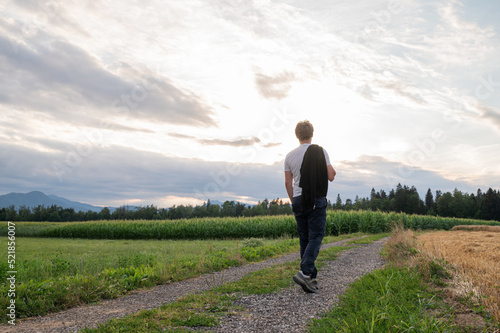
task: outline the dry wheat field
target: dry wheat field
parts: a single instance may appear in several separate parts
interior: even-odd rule
[[[443,258],[457,269],[457,273],[454,278],[455,292],[460,295],[465,296],[472,295],[483,298],[483,303],[488,309],[491,315],[500,321],[500,227],[494,227],[471,226],[467,227],[457,227],[450,231],[443,231],[427,233],[418,236],[418,246],[422,252],[436,258]]]

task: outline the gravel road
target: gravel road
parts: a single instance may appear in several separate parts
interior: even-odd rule
[[[313,318],[319,318],[318,314],[332,308],[338,300],[338,296],[344,292],[349,284],[357,278],[382,266],[383,262],[379,253],[386,239],[374,243],[343,252],[337,260],[331,262],[319,272],[318,277],[320,291],[314,294],[305,293],[299,286],[288,288],[279,293],[259,295],[247,295],[236,301],[236,305],[243,306],[245,310],[241,315],[225,318],[220,327],[210,330],[216,332],[241,333],[257,332],[261,333],[268,332],[306,332],[308,322]]]
[[[245,308],[240,315],[223,318],[221,327],[209,329],[216,332],[303,332],[309,319],[333,306],[347,286],[358,277],[382,266],[383,262],[378,254],[386,239],[343,252],[340,257],[323,268],[318,275],[320,286],[320,292],[316,294],[305,294],[299,286],[286,289],[279,293],[262,295],[245,295],[236,302]],[[0,325],[0,332],[76,332],[85,327],[92,328],[113,318],[120,318],[140,310],[156,308],[189,293],[204,291],[219,285],[235,281],[252,272],[299,258],[298,252],[281,257],[239,267],[233,267],[223,271],[204,275],[194,279],[158,286],[151,289],[139,291],[117,299],[103,301],[98,304],[81,306],[45,316],[18,320],[16,326]],[[343,245],[347,240],[322,245],[322,249]]]

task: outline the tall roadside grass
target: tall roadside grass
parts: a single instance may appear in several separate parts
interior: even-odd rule
[[[392,233],[385,246],[385,255],[387,260],[393,265],[397,267],[405,267],[409,261],[418,253],[416,249],[417,244],[416,235],[412,229],[405,229],[403,223],[394,223],[392,229]]]
[[[23,236],[32,237],[82,238],[93,239],[215,239],[244,238],[256,237],[261,238],[279,238],[287,235],[297,237],[296,224],[294,216],[270,216],[231,218],[210,218],[167,221],[148,221],[144,220],[132,221],[111,221],[56,223],[24,222],[16,223],[16,234],[19,238]],[[326,234],[334,236],[358,232],[369,233],[377,233],[388,232],[395,221],[400,221],[405,228],[417,230],[435,229],[448,230],[457,225],[500,225],[500,222],[435,217],[431,216],[409,215],[402,213],[388,213],[368,211],[329,211],[327,215]],[[0,235],[7,235],[7,229],[6,224],[0,224]]]

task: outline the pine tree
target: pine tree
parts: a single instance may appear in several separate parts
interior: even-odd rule
[[[429,188],[426,194],[425,199],[425,205],[426,205],[428,210],[429,210],[433,207],[434,201],[431,189]]]
[[[342,201],[340,195],[340,194],[337,195],[336,204],[336,208],[339,209],[342,207]]]

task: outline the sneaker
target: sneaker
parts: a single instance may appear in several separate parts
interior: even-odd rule
[[[294,282],[301,286],[304,291],[310,293],[315,293],[317,292],[317,288],[313,285],[311,277],[309,276],[304,275],[302,271],[299,271],[293,278]]]

